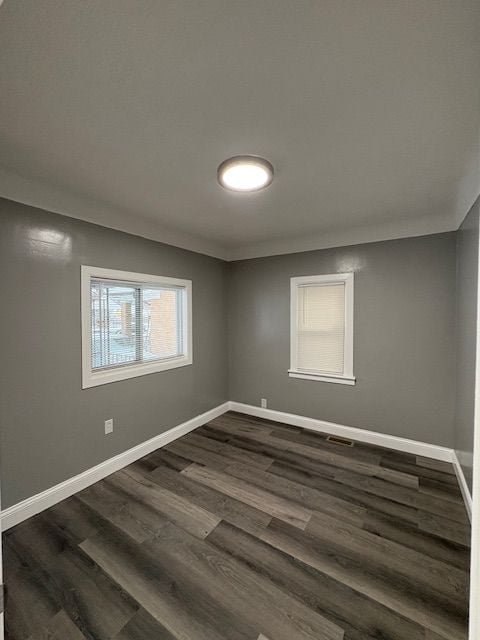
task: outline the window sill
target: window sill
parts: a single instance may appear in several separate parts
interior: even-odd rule
[[[293,370],[289,370],[288,373],[290,377],[295,378],[334,383],[354,386],[356,383],[356,378],[348,376],[337,376],[324,374],[310,373],[299,371]]]
[[[84,389],[141,376],[177,368],[192,364],[192,358],[188,356],[183,356],[176,358],[157,362],[145,363],[93,372],[89,371],[84,372],[82,388]]]

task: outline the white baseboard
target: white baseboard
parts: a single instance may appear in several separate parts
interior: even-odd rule
[[[426,457],[453,464],[467,512],[471,522],[472,516],[472,497],[465,479],[463,471],[454,449],[413,440],[329,422],[241,403],[230,400],[229,410],[300,427],[314,431],[338,436],[419,456]]]
[[[146,455],[199,427],[229,410],[229,403],[226,402],[136,446],[44,491],[18,503],[6,509],[1,512],[1,527],[3,531],[52,506],[126,466]]]
[[[347,426],[288,413],[254,406],[233,401],[229,401],[230,410],[252,415],[258,417],[296,426],[315,431],[338,436],[400,451],[447,462],[453,462],[453,449],[404,438],[375,432],[359,428]]]
[[[472,519],[472,506],[473,508],[472,496],[464,475],[463,469],[458,459],[456,451],[453,451],[453,464],[457,478],[464,501],[469,518],[471,523]]]
[[[460,465],[454,451],[448,448],[325,421],[231,401],[222,404],[122,453],[99,464],[65,481],[8,508],[1,512],[1,529],[6,530],[69,497],[148,454],[216,418],[229,410],[296,426],[315,431],[343,437],[416,455],[453,463],[455,468],[467,509],[471,515],[471,497]]]

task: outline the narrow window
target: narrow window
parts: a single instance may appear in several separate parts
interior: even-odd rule
[[[353,273],[291,278],[291,363],[289,373],[291,377],[302,378],[346,384],[355,384],[353,373],[353,288],[354,278]]]

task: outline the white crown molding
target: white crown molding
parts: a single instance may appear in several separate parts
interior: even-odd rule
[[[0,168],[0,197],[55,213],[95,224],[209,256],[228,261],[227,251],[221,246],[202,238],[164,226],[160,222],[133,214],[128,212],[75,195],[64,189],[52,186],[43,182],[24,178],[14,173]]]

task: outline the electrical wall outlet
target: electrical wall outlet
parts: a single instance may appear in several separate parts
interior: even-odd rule
[[[113,419],[109,419],[105,421],[105,434],[109,434],[113,432]]]
[[[263,398],[261,400],[261,407],[263,408],[267,408],[267,399]]]

